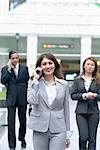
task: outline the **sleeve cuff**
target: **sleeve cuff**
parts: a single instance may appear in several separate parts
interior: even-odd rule
[[[83,99],[86,100],[87,100],[86,95],[86,93],[83,93],[82,96]]]
[[[73,131],[67,131],[66,135],[66,139],[70,139],[73,134]]]

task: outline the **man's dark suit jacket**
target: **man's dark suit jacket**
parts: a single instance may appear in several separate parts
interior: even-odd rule
[[[13,69],[11,69],[11,73],[8,72],[8,67],[6,66],[3,67],[1,71],[1,83],[5,85],[6,85],[7,89],[6,99],[7,103],[7,106],[14,106],[16,103],[16,101],[18,98],[19,106],[23,106],[27,105],[27,89],[29,77],[28,69],[25,65],[19,64],[18,77],[16,77],[16,76]]]
[[[79,114],[90,114],[99,113],[99,111],[97,101],[100,101],[100,83],[98,84],[95,79],[93,79],[89,89],[90,90],[86,91],[84,84],[84,79],[80,77],[80,78],[75,79],[72,89],[71,93],[71,97],[73,100],[77,100],[78,101],[77,105],[76,110],[75,112]],[[85,100],[82,98],[82,94],[87,92],[89,92],[97,93],[97,97],[92,100]]]

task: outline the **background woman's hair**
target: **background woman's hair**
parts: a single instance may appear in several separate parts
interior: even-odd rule
[[[86,74],[85,73],[85,69],[84,66],[87,60],[90,60],[94,62],[95,66],[95,68],[92,74],[93,75],[91,76],[96,78],[97,74],[97,63],[96,59],[92,57],[89,57],[85,59],[82,66],[83,72],[82,70],[82,75]]]
[[[57,60],[53,54],[49,53],[45,53],[41,55],[40,56],[37,61],[36,65],[36,69],[37,67],[41,67],[41,63],[44,58],[46,58],[54,62],[55,66],[54,76],[55,75],[57,77],[62,79],[63,78],[60,70],[60,66]]]

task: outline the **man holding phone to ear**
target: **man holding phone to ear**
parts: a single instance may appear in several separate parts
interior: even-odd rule
[[[6,101],[7,105],[8,115],[8,141],[10,150],[15,150],[16,146],[16,137],[15,128],[16,112],[16,108],[18,108],[18,112],[19,124],[19,133],[18,138],[20,142],[21,140],[21,147],[24,148],[26,147],[25,135],[26,133],[26,119],[27,101],[27,89],[29,77],[28,69],[25,65],[19,64],[19,56],[17,52],[15,51],[10,51],[9,54],[9,59],[7,65],[2,68],[1,73],[1,83],[5,85],[7,89]]]

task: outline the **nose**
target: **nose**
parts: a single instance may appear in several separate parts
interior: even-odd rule
[[[46,65],[46,68],[49,68],[50,66],[50,64],[48,62]]]
[[[94,66],[90,65],[89,64],[89,68],[92,68]]]

